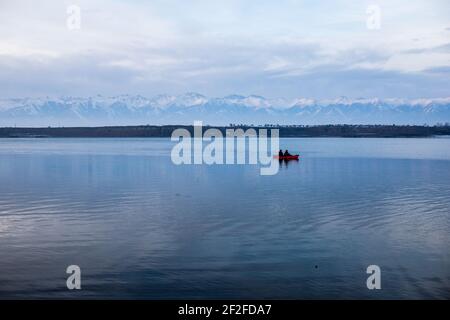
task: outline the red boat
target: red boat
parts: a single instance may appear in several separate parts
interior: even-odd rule
[[[276,158],[280,160],[297,160],[299,159],[299,155],[292,155],[288,156],[274,156],[274,158]]]

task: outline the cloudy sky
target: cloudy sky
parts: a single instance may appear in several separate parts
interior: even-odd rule
[[[255,94],[270,97],[291,97],[330,98],[339,96],[358,97],[399,97],[406,98],[450,96],[450,1],[444,0],[337,1],[267,0],[160,0],[110,1],[98,0],[48,1],[0,0],[0,98],[33,96],[141,94],[147,96],[163,93],[176,94],[193,91],[212,96],[223,96],[229,94]],[[80,8],[80,20],[73,9],[72,4]]]

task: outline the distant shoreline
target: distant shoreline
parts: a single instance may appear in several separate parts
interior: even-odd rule
[[[277,126],[273,125],[259,126],[243,126],[204,126],[204,131],[209,127],[218,129],[224,133],[226,129],[236,129],[240,128],[245,130],[253,128],[257,131],[260,129],[279,129],[280,137],[365,137],[426,137],[450,135],[450,125],[440,126],[390,125],[328,125],[306,126]],[[75,138],[79,137],[94,138],[108,137],[117,138],[146,137],[170,137],[173,131],[178,128],[184,128],[193,133],[193,125],[142,125],[140,126],[115,126],[93,127],[46,127],[32,128],[0,127],[0,138]]]

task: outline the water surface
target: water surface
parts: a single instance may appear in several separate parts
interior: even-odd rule
[[[174,166],[170,160],[171,142],[167,139],[0,139],[0,298],[7,298],[250,298],[450,298],[450,138],[408,139],[362,139],[319,138],[281,139],[281,146],[302,155],[300,162],[283,163],[277,175],[261,177],[258,165]],[[82,271],[82,291],[69,291],[66,287],[66,266],[78,264]],[[380,265],[382,272],[382,290],[366,289],[366,267],[372,264]]]

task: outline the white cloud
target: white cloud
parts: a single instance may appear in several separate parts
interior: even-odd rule
[[[86,94],[128,92],[150,93],[189,91],[200,91],[213,96],[236,92],[278,96],[285,95],[297,96],[300,89],[290,83],[284,89],[280,89],[285,80],[296,78],[313,82],[326,75],[321,71],[328,70],[329,77],[348,89],[346,95],[359,94],[346,70],[358,70],[358,77],[364,77],[360,72],[367,72],[366,77],[372,76],[371,72],[389,72],[390,78],[415,83],[417,77],[428,78],[427,69],[450,67],[448,52],[433,52],[432,48],[448,44],[448,19],[445,14],[450,7],[447,1],[377,1],[382,11],[381,30],[367,30],[366,25],[366,7],[371,1],[357,3],[347,0],[330,3],[326,1],[231,1],[201,0],[185,1],[167,0],[118,2],[105,0],[51,1],[18,0],[14,2],[0,4],[0,96],[48,94]],[[72,3],[81,7],[81,30],[71,30],[66,27],[66,7]],[[448,81],[433,74],[433,86],[429,92],[447,92]],[[390,96],[416,94],[405,89],[400,92],[386,92]],[[409,78],[404,78],[407,73],[414,74]],[[320,93],[319,87],[312,92]]]

